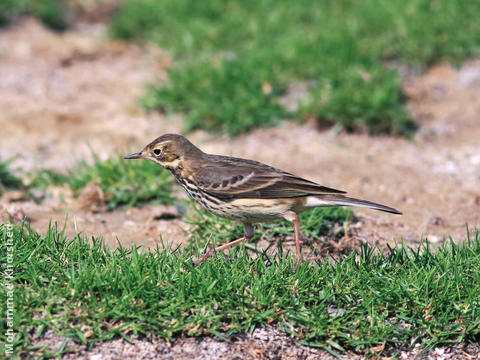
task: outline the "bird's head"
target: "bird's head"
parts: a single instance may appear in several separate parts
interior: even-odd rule
[[[187,139],[181,135],[173,134],[165,134],[156,139],[144,147],[141,151],[124,157],[124,159],[148,159],[162,166],[171,171],[175,171],[183,167],[184,161],[193,157],[203,155],[202,151],[196,147]]]

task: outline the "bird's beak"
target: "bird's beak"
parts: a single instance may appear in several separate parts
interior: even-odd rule
[[[141,151],[136,153],[135,153],[125,156],[124,159],[141,159],[145,158],[143,151]]]

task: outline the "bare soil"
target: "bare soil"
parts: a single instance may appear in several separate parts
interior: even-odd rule
[[[171,360],[177,359],[196,360],[222,359],[271,360],[311,360],[315,359],[330,360],[337,358],[322,348],[304,346],[294,339],[270,326],[254,330],[251,334],[242,334],[224,341],[214,337],[183,337],[171,342],[153,335],[146,337],[131,336],[128,341],[122,338],[96,344],[92,349],[88,350],[87,346],[74,343],[71,339],[65,339],[50,331],[34,341],[36,345],[44,346],[44,348],[34,353],[30,352],[23,354],[28,357],[39,356],[44,353],[46,348],[51,352],[57,352],[66,340],[64,359],[69,360],[79,359],[84,360],[150,359]],[[403,360],[411,359],[424,360],[447,360],[478,359],[480,352],[480,344],[451,344],[453,345],[438,347],[423,354],[418,347],[411,350],[400,350],[381,358],[386,359],[397,358]],[[341,354],[342,359],[358,360],[366,358],[363,354],[351,352]],[[381,344],[369,352],[367,358],[375,358],[384,350]]]
[[[465,224],[471,228],[480,227],[480,59],[468,62],[457,69],[447,64],[435,66],[422,76],[405,78],[405,90],[409,96],[408,109],[422,127],[413,140],[386,136],[372,137],[362,134],[347,134],[334,129],[321,131],[312,123],[300,125],[289,121],[274,129],[260,129],[236,139],[215,136],[199,131],[188,136],[193,142],[208,152],[255,159],[289,171],[327,186],[345,190],[352,196],[382,203],[402,210],[404,215],[400,216],[360,209],[355,211],[361,220],[353,235],[358,239],[383,246],[404,240],[412,246],[423,237],[438,244],[451,235],[455,241],[461,241],[466,237]],[[0,154],[2,158],[19,155],[16,166],[27,172],[42,168],[68,169],[80,158],[90,158],[92,149],[102,157],[135,151],[164,132],[181,132],[181,119],[158,114],[144,114],[137,100],[147,84],[166,77],[164,69],[172,63],[169,55],[153,47],[115,42],[108,40],[104,25],[78,24],[74,31],[58,34],[45,29],[34,20],[26,19],[18,25],[0,31]],[[5,221],[7,211],[20,218],[26,216],[37,231],[44,232],[51,218],[62,226],[67,220],[67,232],[73,234],[77,229],[89,235],[103,236],[110,246],[140,244],[153,249],[162,240],[175,245],[185,243],[189,229],[180,219],[168,220],[152,215],[161,210],[150,207],[99,213],[80,208],[67,189],[52,189],[58,194],[39,206],[22,195],[7,193],[0,200],[0,215]],[[200,349],[213,342],[224,343],[210,339],[180,339],[180,343],[195,343],[191,358],[203,358]],[[263,342],[264,358],[290,358],[285,354],[268,352]],[[177,357],[174,344],[165,347],[165,358]],[[106,355],[95,357],[79,350],[75,355],[81,358],[111,359]],[[303,87],[299,86],[288,96],[301,97]],[[235,358],[234,354],[226,356],[220,349],[217,358]],[[324,357],[327,353],[315,353],[314,357]],[[114,345],[100,344],[97,349]]]

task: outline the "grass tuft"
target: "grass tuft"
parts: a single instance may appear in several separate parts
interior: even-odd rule
[[[173,204],[173,199],[171,195],[173,182],[170,174],[162,168],[148,161],[137,161],[125,160],[120,156],[116,156],[103,161],[95,153],[92,165],[83,160],[65,174],[49,170],[43,170],[37,173],[29,187],[44,189],[51,185],[68,185],[76,195],[90,182],[96,183],[103,191],[105,195],[107,208],[111,209],[121,206],[137,206],[147,202],[155,202],[165,204]]]
[[[168,113],[183,112],[187,114],[186,121],[186,130],[190,131],[198,129],[202,129],[213,132],[221,132],[233,135],[239,135],[254,128],[271,126],[287,116],[286,110],[276,102],[275,98],[283,89],[279,86],[272,87],[258,72],[257,64],[234,60],[227,60],[215,65],[208,61],[188,66],[169,68],[169,85],[151,86],[142,101],[148,110],[159,109]]]
[[[70,26],[69,11],[65,1],[57,0],[29,0],[30,6],[32,14],[40,19],[44,25],[48,27],[53,30],[60,31],[64,31]]]
[[[68,4],[62,0],[2,0],[0,3],[0,25],[7,25],[13,18],[26,14],[31,15],[41,20],[43,24],[53,30],[60,31],[66,30],[70,25]]]
[[[147,95],[145,101],[149,107],[175,112],[185,112],[186,129],[202,128],[236,135],[257,126],[274,125],[277,119],[291,117],[298,119],[315,118],[321,123],[339,124],[348,130],[363,130],[374,134],[385,133],[409,135],[416,129],[415,124],[401,104],[406,100],[401,88],[401,80],[397,72],[386,68],[385,64],[406,64],[419,69],[445,59],[458,63],[479,53],[480,33],[479,2],[459,0],[397,0],[281,1],[257,0],[231,1],[217,0],[197,2],[186,0],[171,1],[161,0],[126,0],[112,21],[110,28],[114,36],[125,39],[149,40],[172,52],[175,59],[168,84],[160,83]],[[306,82],[311,85],[308,98],[304,99],[297,114],[289,114],[278,106],[278,100],[287,86],[298,82]]]
[[[16,351],[24,357],[33,335],[39,336],[50,330],[81,343],[89,344],[131,334],[156,334],[169,339],[175,336],[223,333],[225,337],[270,323],[308,345],[328,347],[334,343],[336,348],[364,352],[383,343],[386,354],[419,345],[425,349],[441,344],[478,340],[480,333],[479,304],[480,282],[480,232],[473,232],[469,240],[459,245],[449,242],[434,250],[424,242],[416,250],[399,245],[386,252],[378,252],[366,245],[348,255],[333,261],[326,260],[311,266],[302,262],[296,272],[292,272],[293,257],[268,258],[264,255],[253,260],[244,249],[236,248],[228,257],[218,253],[196,268],[192,266],[188,251],[163,249],[144,253],[138,248],[109,250],[98,238],[89,240],[79,235],[70,240],[53,225],[44,236],[19,225],[10,230],[4,225],[0,225],[0,261],[2,273],[6,269],[7,259],[6,242],[9,231],[13,232],[14,251],[12,281],[14,286]],[[5,345],[6,321],[0,318],[0,338]],[[0,301],[6,303],[7,287],[0,287]],[[36,357],[43,351],[36,348]]]
[[[26,2],[19,0],[2,0],[0,3],[0,26],[7,25],[14,16],[25,12],[26,8]]]
[[[21,188],[23,185],[22,180],[12,173],[11,169],[9,168],[10,164],[16,159],[14,157],[4,160],[0,160],[0,196],[3,191],[8,190],[13,190]]]

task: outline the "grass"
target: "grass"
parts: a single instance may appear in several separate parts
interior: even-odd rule
[[[23,187],[23,183],[21,179],[14,174],[10,168],[11,163],[16,159],[14,157],[4,160],[0,159],[0,195],[6,190],[15,190]]]
[[[58,31],[64,31],[70,26],[69,13],[66,2],[62,0],[2,0],[0,3],[0,25],[6,25],[10,23],[13,18],[26,14],[36,17],[45,25],[51,29]]]
[[[227,133],[233,135],[238,135],[251,128],[271,126],[278,123],[281,118],[287,116],[286,110],[273,100],[279,95],[282,89],[275,87],[275,91],[266,91],[267,82],[255,71],[256,65],[236,60],[232,60],[215,65],[208,61],[183,67],[180,71],[170,70],[170,86],[160,87],[150,86],[142,102],[148,110],[159,109],[168,113],[179,112],[186,112],[186,130],[190,131],[201,128],[210,131]],[[222,89],[222,91],[212,91],[212,89]]]
[[[173,204],[173,199],[171,195],[172,190],[173,178],[168,172],[157,165],[147,161],[132,161],[125,160],[120,156],[115,156],[103,161],[97,155],[93,154],[94,160],[92,165],[85,161],[81,161],[65,174],[49,170],[43,170],[37,173],[29,186],[33,189],[46,189],[51,185],[68,185],[76,195],[90,182],[96,183],[103,191],[105,195],[107,208],[111,209],[121,206],[137,206],[149,202],[155,202],[165,204]]]
[[[148,108],[185,113],[186,129],[200,128],[237,135],[258,126],[269,126],[286,117],[299,120],[313,118],[324,124],[340,124],[348,130],[368,131],[373,134],[388,133],[408,135],[417,127],[402,105],[405,100],[398,73],[384,65],[404,64],[419,69],[440,61],[447,60],[457,63],[480,53],[480,33],[479,2],[458,0],[370,0],[354,1],[350,0],[328,1],[213,0],[198,2],[187,0],[172,1],[160,0],[125,0],[120,10],[112,20],[111,31],[116,38],[153,41],[173,54],[176,65],[169,69],[169,83],[161,82],[150,88],[144,100]],[[298,82],[307,82],[310,86],[309,94],[296,113],[290,114],[278,105],[278,100],[288,86]]]
[[[207,334],[225,336],[252,330],[268,323],[312,346],[323,347],[334,353],[350,350],[368,353],[369,349],[385,343],[385,355],[420,344],[425,350],[439,344],[479,340],[480,328],[478,295],[480,291],[480,235],[477,230],[461,246],[449,241],[434,251],[425,243],[414,249],[397,246],[386,252],[378,252],[366,246],[336,260],[326,260],[313,265],[302,264],[292,273],[293,257],[267,258],[265,254],[253,260],[242,246],[235,248],[229,257],[218,254],[196,268],[192,266],[189,251],[167,249],[144,253],[137,248],[109,250],[99,238],[88,240],[79,235],[70,240],[53,226],[42,236],[28,228],[18,225],[13,229],[14,249],[13,274],[16,330],[15,349],[23,357],[28,352],[49,356],[48,352],[31,346],[32,334],[39,336],[50,330],[81,343],[92,344],[119,336],[155,334],[168,339],[175,336]],[[0,264],[5,267],[7,227],[3,224],[0,228]],[[6,323],[4,317],[0,321],[0,337],[4,345]],[[1,286],[0,298],[5,304],[7,287]]]

